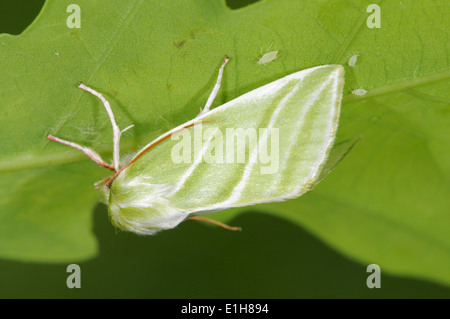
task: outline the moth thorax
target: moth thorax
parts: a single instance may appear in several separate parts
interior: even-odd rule
[[[112,222],[118,227],[125,230],[147,235],[153,234],[161,230],[173,228],[186,219],[188,215],[186,211],[182,211],[172,206],[169,200],[163,196],[170,194],[170,186],[162,184],[152,184],[147,181],[139,183],[135,180],[126,182],[121,179],[116,179],[112,185],[109,200],[109,212]]]

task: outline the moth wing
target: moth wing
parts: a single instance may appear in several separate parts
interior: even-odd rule
[[[138,158],[121,173],[112,184],[111,192],[125,194],[129,197],[139,196],[139,200],[127,198],[128,202],[154,205],[163,203],[178,213],[183,212],[181,218],[185,218],[190,214],[199,214],[228,208],[280,201],[297,197],[313,188],[320,176],[321,171],[333,144],[338,124],[344,79],[344,68],[338,65],[325,65],[297,72],[247,93],[211,111],[168,132],[149,144],[158,144]]]

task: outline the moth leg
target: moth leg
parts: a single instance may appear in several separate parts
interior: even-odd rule
[[[120,150],[119,146],[121,134],[127,130],[134,126],[134,124],[128,127],[121,131],[116,123],[115,118],[109,103],[103,96],[102,94],[86,86],[81,82],[78,87],[83,90],[88,92],[99,98],[104,105],[110,119],[111,124],[113,129],[113,167],[116,172],[120,169],[119,165],[120,159]]]
[[[200,113],[196,116],[198,117],[208,112],[220,88],[223,74],[223,71],[225,66],[229,60],[229,57],[225,56],[225,58],[221,65],[216,83],[208,99],[204,108],[200,109]]]
[[[83,152],[85,154],[92,160],[96,163],[101,166],[109,169],[113,171],[115,171],[114,167],[111,166],[104,161],[99,154],[87,147],[68,141],[55,137],[49,134],[47,137],[47,139],[66,145]]]
[[[104,184],[108,182],[111,178],[111,176],[107,177],[101,180],[94,183],[95,188],[97,188],[98,189],[101,184]]]
[[[239,227],[230,226],[215,220],[203,217],[197,216],[192,216],[194,217],[189,217],[188,219],[206,222],[216,225],[228,230],[235,231],[239,231],[243,230]]]

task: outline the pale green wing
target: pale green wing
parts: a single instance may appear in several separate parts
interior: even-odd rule
[[[134,206],[142,208],[149,205],[164,211],[182,212],[185,218],[192,213],[197,214],[229,208],[283,200],[298,197],[315,186],[334,140],[338,123],[344,78],[343,66],[327,65],[304,70],[287,76],[243,95],[163,135],[148,145],[162,139],[183,127],[200,122],[204,122],[183,130],[163,141],[144,154],[117,176],[111,186],[111,193],[114,203],[122,208]]]

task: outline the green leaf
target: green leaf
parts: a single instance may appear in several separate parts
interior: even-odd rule
[[[122,149],[131,152],[162,133],[194,117],[203,105],[214,83],[218,68],[225,53],[233,59],[225,71],[223,86],[214,105],[218,106],[248,91],[295,71],[323,64],[343,64],[346,68],[346,83],[338,138],[342,141],[358,136],[364,137],[341,163],[313,191],[297,200],[284,203],[256,206],[261,210],[300,224],[343,253],[365,263],[378,263],[383,271],[405,276],[415,276],[450,284],[450,235],[450,203],[448,196],[450,189],[450,77],[448,40],[450,8],[445,0],[407,2],[378,1],[381,8],[381,28],[368,29],[366,6],[374,1],[311,1],[265,0],[238,10],[227,9],[223,1],[117,1],[107,2],[77,1],[81,8],[81,29],[69,29],[66,25],[68,1],[48,1],[37,20],[20,36],[1,35],[0,40],[1,82],[0,97],[0,165],[2,197],[0,201],[0,255],[6,258],[26,260],[57,261],[87,258],[94,254],[95,243],[90,234],[90,212],[96,200],[92,183],[108,174],[81,155],[46,141],[45,136],[49,133],[93,147],[106,158],[111,150],[111,132],[107,117],[98,101],[75,87],[81,81],[102,92],[110,101],[122,128],[134,123],[136,127],[124,135]],[[256,62],[270,45],[270,51],[279,51],[279,57],[263,66]],[[360,86],[369,92],[361,97],[352,96],[350,92]],[[243,210],[232,210],[216,214],[229,219]],[[348,67],[348,57],[359,53],[356,66]]]
[[[94,207],[96,195],[92,190],[82,185],[92,185],[89,173],[90,168],[86,162],[59,166],[3,173],[0,182],[0,187],[2,194],[0,201],[1,212],[0,235],[0,246],[1,256],[6,258],[24,260],[61,262],[73,259],[83,259],[96,255],[96,242],[91,230],[91,211]]]

